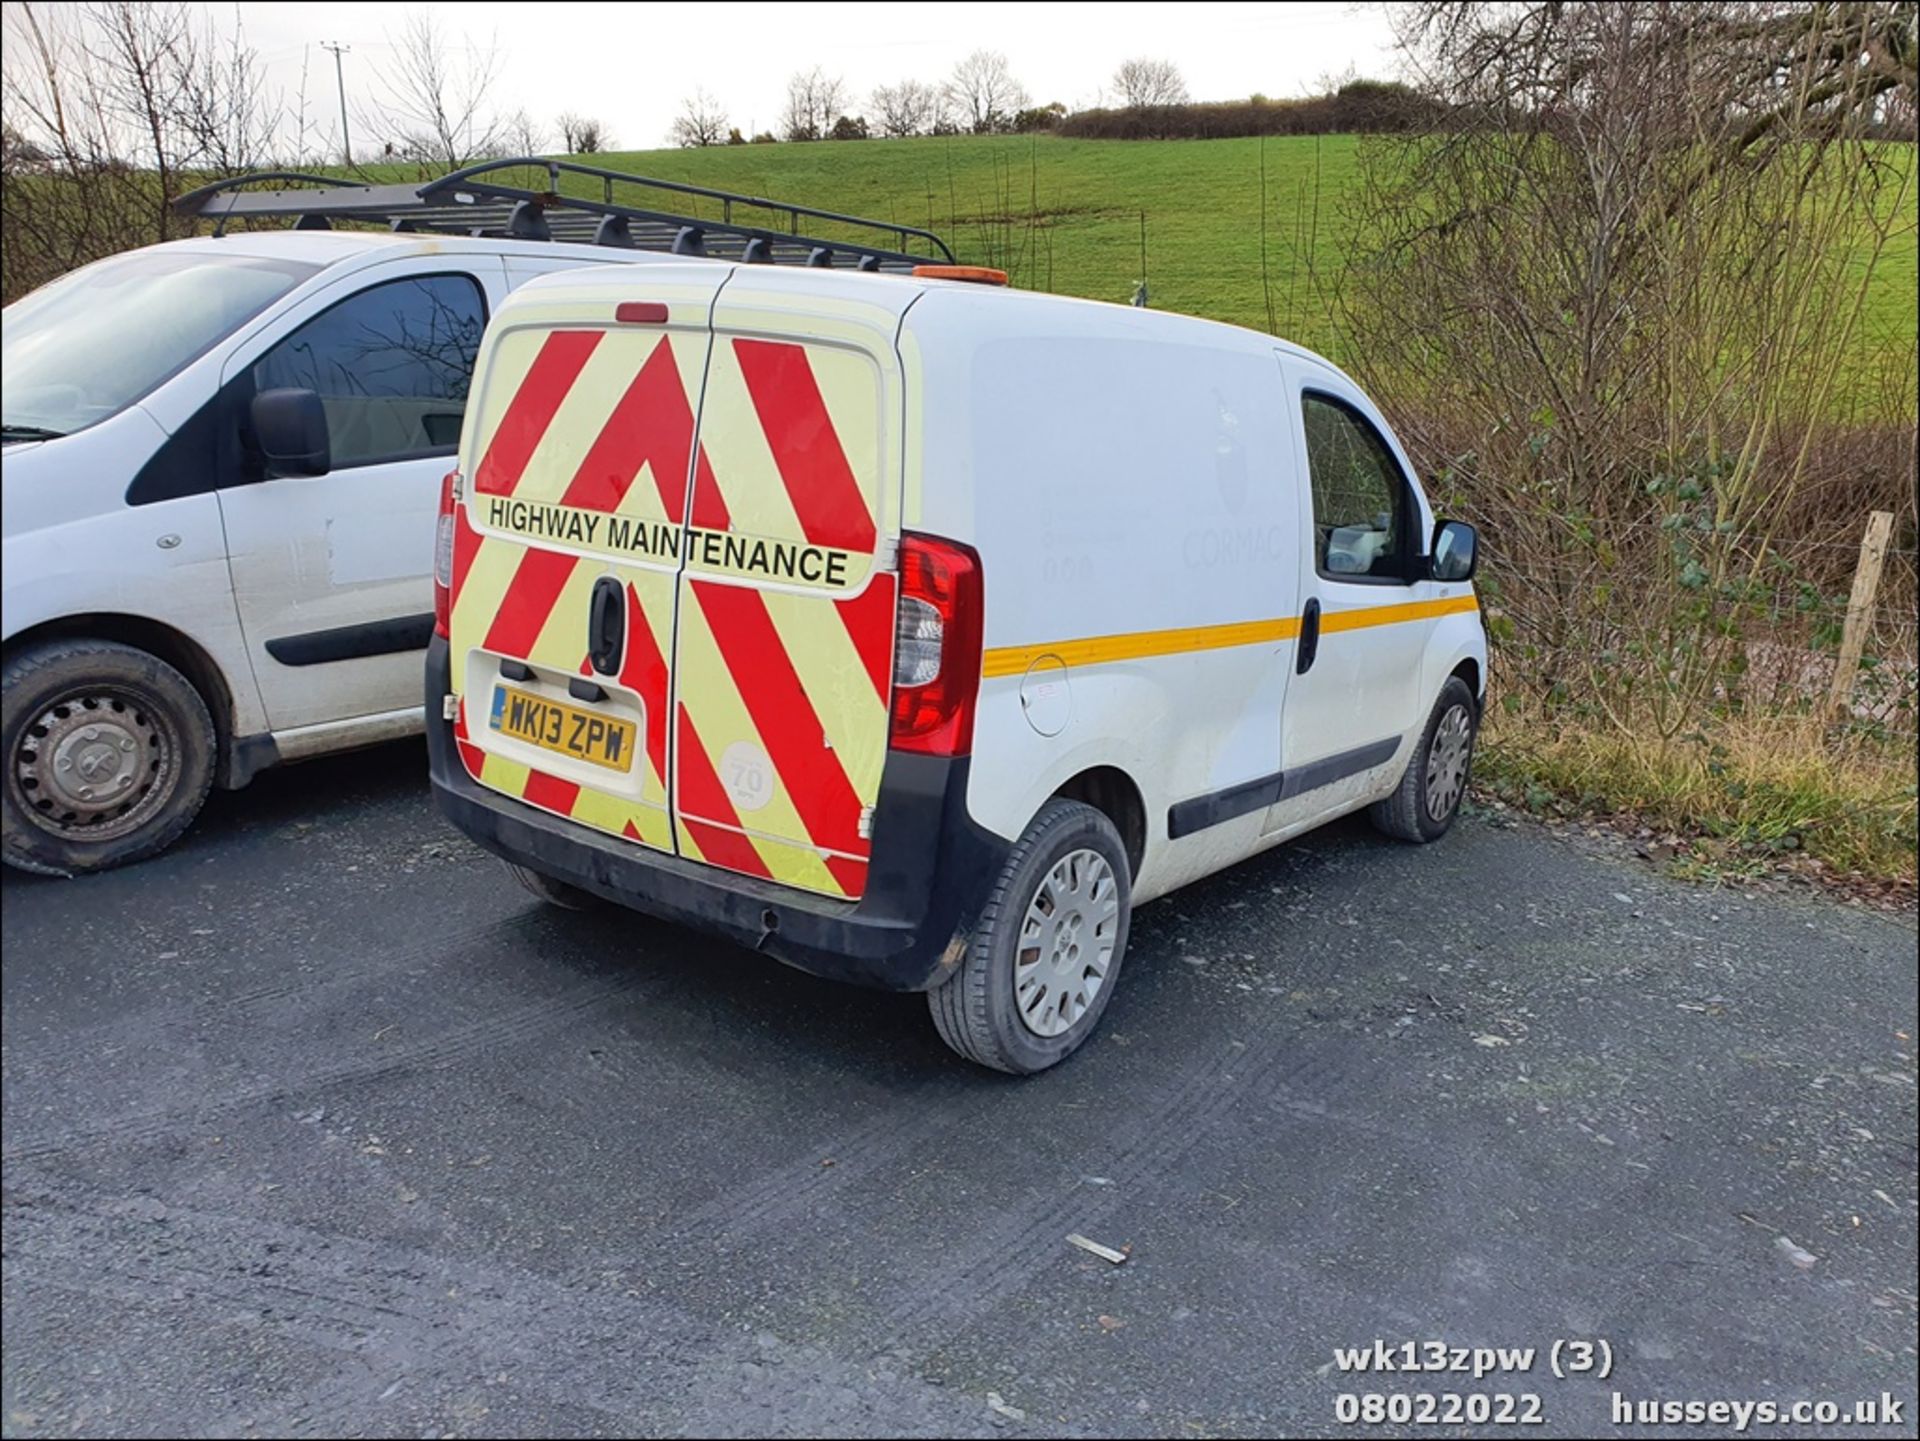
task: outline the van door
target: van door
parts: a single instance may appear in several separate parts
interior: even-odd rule
[[[858,898],[865,889],[872,817],[887,746],[901,459],[899,423],[902,389],[894,343],[903,297],[867,276],[777,277],[742,267],[718,295],[700,434],[705,460],[694,485],[685,568],[680,581],[675,708],[675,816],[681,853],[728,869],[836,897]]]
[[[1403,740],[1420,725],[1431,698],[1421,694],[1423,656],[1439,604],[1436,584],[1422,579],[1430,518],[1402,458],[1364,397],[1343,376],[1314,363],[1290,357],[1285,367],[1290,421],[1306,483],[1299,488],[1304,546],[1300,608],[1302,631],[1282,721],[1283,796],[1269,811],[1265,831],[1288,829],[1344,809],[1377,788],[1383,774],[1400,756]]]
[[[464,764],[483,785],[549,811],[659,850],[675,848],[668,806],[671,671],[688,492],[696,458],[695,428],[709,347],[709,309],[726,270],[702,265],[548,293],[539,305],[502,315],[490,335],[461,457],[464,476],[455,540],[450,625],[451,685],[462,701],[455,728]]]
[[[331,455],[330,472],[317,476],[233,475],[218,491],[235,600],[270,727],[276,732],[418,708],[420,659],[432,632],[432,539],[441,478],[452,463],[489,304],[481,275],[440,261],[389,268],[317,295],[312,311],[275,337],[235,355],[222,379],[227,424],[244,428],[250,399],[261,390],[290,387],[316,391],[326,409]],[[483,272],[498,292],[497,267]]]

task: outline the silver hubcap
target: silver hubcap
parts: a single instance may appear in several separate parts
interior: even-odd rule
[[[1425,803],[1430,818],[1437,822],[1446,820],[1458,805],[1465,787],[1473,740],[1471,715],[1465,705],[1453,705],[1443,716],[1435,734],[1426,772]]]
[[[1106,859],[1090,849],[1079,849],[1059,860],[1042,880],[1026,911],[1015,957],[1014,978],[1018,1008],[1024,1025],[1036,1035],[1050,1038],[1066,1032],[1088,1011],[1104,984],[1112,962],[1120,918],[1116,878]]]
[[[151,819],[171,797],[178,779],[178,744],[172,727],[147,698],[132,692],[103,687],[85,689],[55,698],[20,732],[7,777],[23,812],[48,832],[67,840],[107,841],[129,834]]]

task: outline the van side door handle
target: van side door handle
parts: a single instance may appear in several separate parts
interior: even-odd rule
[[[1301,628],[1296,653],[1296,673],[1305,674],[1312,666],[1317,656],[1317,649],[1320,631],[1320,604],[1317,597],[1306,601],[1301,620]]]
[[[604,576],[597,580],[591,594],[588,621],[588,657],[593,670],[604,675],[613,675],[618,671],[623,651],[625,620],[625,598],[623,585],[615,577]]]

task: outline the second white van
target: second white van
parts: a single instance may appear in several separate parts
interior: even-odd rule
[[[443,811],[549,901],[602,899],[719,934],[826,977],[927,993],[939,1034],[964,1057],[1012,1073],[1041,1071],[1092,1034],[1121,977],[1132,908],[1356,809],[1394,837],[1424,843],[1448,831],[1467,785],[1487,672],[1470,526],[1435,518],[1403,451],[1367,395],[1329,362],[1269,336],[1175,315],[1008,290],[953,266],[887,276],[698,261],[628,270],[584,269],[533,280],[502,302],[483,339],[457,463],[443,490],[435,636],[427,654],[427,713],[434,787]]]

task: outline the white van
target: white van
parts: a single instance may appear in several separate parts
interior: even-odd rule
[[[432,630],[431,552],[441,480],[455,451],[481,331],[511,290],[536,275],[612,261],[665,262],[664,252],[761,248],[768,258],[806,264],[822,246],[799,235],[813,221],[866,235],[840,262],[906,267],[945,248],[921,232],[563,162],[492,161],[421,185],[362,186],[298,176],[239,177],[182,197],[180,209],[216,223],[296,220],[287,228],[179,240],[103,259],[48,284],[4,310],[4,548],[0,856],[19,868],[73,874],[150,856],[184,832],[213,784],[237,788],[263,767],[420,731],[420,657]],[[666,203],[726,212],[733,222],[696,221],[656,207]],[[924,255],[872,249],[873,237],[921,244]],[[542,192],[512,186],[530,166],[547,172]],[[646,211],[628,204],[636,187],[667,195]],[[559,198],[562,178],[605,199]]]
[[[928,994],[938,1031],[959,1054],[1008,1072],[1038,1072],[1075,1050],[1095,1027],[1119,979],[1131,908],[1336,817],[1365,807],[1388,834],[1428,842],[1448,830],[1466,786],[1487,668],[1469,526],[1436,520],[1389,428],[1355,384],[1326,361],[1268,336],[1180,316],[1008,290],[934,266],[904,277],[685,264],[548,276],[517,291],[490,321],[445,505],[427,689],[432,776],[442,810],[550,901],[602,898],[725,936],[817,974]]]

